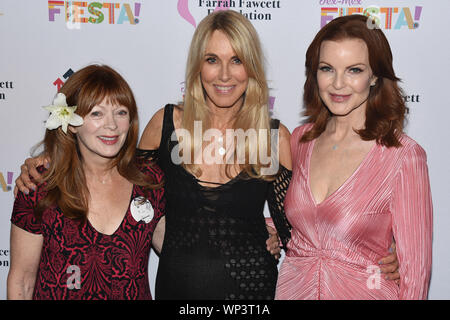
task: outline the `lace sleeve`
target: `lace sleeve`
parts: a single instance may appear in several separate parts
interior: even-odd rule
[[[284,201],[293,172],[283,167],[282,166],[280,172],[277,177],[274,181],[270,183],[268,197],[267,199],[270,213],[272,219],[282,243],[284,250],[287,250],[287,244],[290,239],[291,235],[291,226],[286,217],[284,209]]]
[[[136,158],[138,162],[138,163],[142,163],[143,161],[147,161],[158,162],[159,156],[159,149],[149,150],[147,150],[136,148]]]

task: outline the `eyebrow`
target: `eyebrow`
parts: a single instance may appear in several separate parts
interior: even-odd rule
[[[346,69],[357,66],[361,65],[366,66],[368,66],[364,63],[357,63],[353,64],[349,66],[346,67]],[[331,66],[333,65],[324,61],[319,61],[319,65],[321,63],[326,64],[330,66]]]
[[[205,57],[207,56],[219,58],[220,60],[220,58],[217,54],[211,53],[205,53]],[[230,59],[236,59],[234,58],[240,59],[237,55],[232,56]]]
[[[113,110],[115,110],[124,107],[122,108],[127,108],[128,110],[128,107],[127,106],[114,104],[113,106]],[[100,104],[99,105],[95,105],[94,107],[96,106],[104,109],[108,108],[104,105]]]

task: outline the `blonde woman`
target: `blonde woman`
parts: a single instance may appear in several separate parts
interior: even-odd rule
[[[148,150],[155,150],[156,157],[166,175],[166,186],[168,201],[164,242],[160,258],[155,290],[157,299],[273,299],[277,276],[277,259],[266,250],[266,240],[269,236],[263,214],[264,204],[268,198],[272,209],[277,207],[274,187],[285,181],[283,187],[287,188],[289,173],[285,168],[290,169],[289,132],[284,126],[271,123],[267,106],[268,92],[263,65],[262,52],[256,31],[246,18],[234,11],[222,11],[207,16],[199,25],[192,39],[186,70],[186,86],[184,104],[177,106],[169,105],[157,112],[144,131],[139,147]],[[272,163],[266,161],[271,148],[271,128],[275,138],[279,137],[280,163],[281,173],[277,180],[278,159]],[[285,225],[285,232],[279,231],[283,236],[290,233]]]

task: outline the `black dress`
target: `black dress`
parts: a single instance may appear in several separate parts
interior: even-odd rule
[[[266,249],[266,241],[269,237],[263,212],[265,201],[269,200],[269,208],[282,242],[286,243],[290,235],[290,228],[285,218],[282,204],[292,172],[282,168],[276,181],[272,182],[247,177],[242,173],[226,183],[213,188],[200,185],[198,180],[181,166],[171,162],[171,151],[178,141],[171,141],[171,135],[174,130],[173,117],[173,105],[167,105],[165,109],[161,143],[157,151],[140,151],[141,156],[154,157],[165,174],[165,190],[167,199],[166,212],[166,230],[157,273],[155,295],[155,299],[213,299],[217,300],[230,299],[273,299],[277,280],[277,261]]]

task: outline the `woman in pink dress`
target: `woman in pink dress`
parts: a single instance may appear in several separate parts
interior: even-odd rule
[[[321,29],[309,47],[306,56],[306,80],[304,89],[307,123],[294,130],[291,140],[293,175],[285,200],[286,215],[292,226],[292,234],[287,253],[281,268],[277,285],[276,299],[426,299],[431,271],[432,241],[432,205],[425,151],[413,140],[403,133],[403,122],[407,110],[392,65],[392,54],[387,40],[381,30],[369,27],[368,18],[360,15],[337,18]],[[379,273],[378,262],[387,252],[393,238],[396,243],[400,276],[400,285],[385,279]]]

